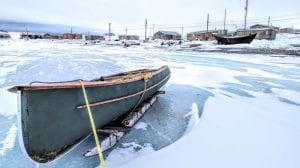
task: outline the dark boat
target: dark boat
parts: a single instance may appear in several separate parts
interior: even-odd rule
[[[214,34],[215,39],[217,40],[218,44],[226,44],[224,45],[237,44],[246,43],[250,44],[253,40],[255,38],[256,34],[252,34],[243,36],[223,36]]]
[[[65,82],[43,83],[33,83],[29,85],[17,86],[13,87],[8,91],[18,92],[20,104],[19,122],[21,131],[19,135],[21,139],[20,143],[22,148],[32,160],[39,162],[47,162],[53,160],[64,153],[91,133],[91,128],[83,95],[80,83],[79,81],[69,81]],[[170,77],[170,71],[167,65],[157,69],[145,69],[112,75],[89,81],[83,81],[89,100],[95,122],[97,128],[101,128],[106,124],[133,109],[139,103],[145,100],[153,95],[167,82]]]

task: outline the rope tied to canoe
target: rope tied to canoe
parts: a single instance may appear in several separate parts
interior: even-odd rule
[[[94,120],[91,109],[90,108],[89,102],[85,87],[82,81],[83,80],[79,80],[79,82],[80,82],[84,97],[87,108],[88,113],[90,122],[92,129],[94,137],[96,144],[101,165],[101,168],[105,168],[106,166],[105,167],[105,162],[101,148],[98,136],[96,129],[95,121]]]
[[[141,102],[143,98],[145,93],[146,93],[147,89],[147,84],[148,80],[152,77],[152,73],[144,73],[146,74],[142,74],[142,78],[144,82],[144,89],[142,94],[138,102],[134,107],[130,113],[130,114],[134,112],[134,111],[138,106]],[[128,125],[128,121],[124,120],[122,123],[125,125]]]

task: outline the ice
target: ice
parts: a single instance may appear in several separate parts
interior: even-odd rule
[[[190,117],[189,122],[187,126],[187,129],[186,129],[184,134],[186,135],[187,134],[199,123],[199,111],[196,103],[192,103],[191,110],[191,111],[183,117],[187,118],[185,117]]]

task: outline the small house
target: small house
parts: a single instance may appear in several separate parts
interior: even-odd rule
[[[160,31],[156,32],[153,36],[153,39],[157,39],[168,40],[181,40],[181,34],[177,33],[178,32],[168,31]]]
[[[215,37],[214,39],[213,34],[217,34],[219,32],[215,30],[211,30],[209,31],[199,31],[188,33],[187,34],[187,40],[192,41],[208,41],[215,40]]]
[[[293,28],[280,28],[279,31],[279,33],[287,33],[291,34],[295,32],[294,31]]]
[[[256,34],[256,35],[255,39],[262,40],[262,39],[271,40],[275,40],[276,38],[277,31],[274,29],[270,27],[271,28],[258,28],[246,29],[248,30],[241,29],[237,30],[236,35],[241,36],[252,34]]]
[[[34,33],[30,32],[23,32],[25,33],[21,33],[20,38],[21,39],[43,39],[43,34]]]
[[[8,33],[7,31],[1,30],[0,31],[0,38],[3,38],[1,39],[6,38],[10,38],[11,37]]]
[[[63,36],[58,34],[55,34],[47,33],[43,35],[43,38],[46,39],[63,39]]]
[[[270,26],[261,24],[257,24],[250,26],[250,29],[261,29],[270,28],[274,29],[278,32],[279,31],[279,27],[274,26]]]
[[[294,33],[296,34],[300,34],[300,29],[294,29]]]
[[[82,39],[82,34],[78,34],[68,33],[64,33],[63,35],[63,39]]]
[[[87,35],[86,37],[85,35],[85,40],[105,40],[104,36],[98,35]]]
[[[135,35],[120,35],[118,36],[119,40],[139,40],[139,36]]]

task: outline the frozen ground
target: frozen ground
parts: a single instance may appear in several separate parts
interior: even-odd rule
[[[125,167],[155,167],[159,168],[176,167],[263,167],[284,167],[295,168],[300,166],[300,57],[272,57],[268,55],[250,54],[239,54],[203,52],[164,50],[157,48],[154,44],[125,48],[119,46],[85,45],[81,42],[33,41],[12,40],[12,41],[0,41],[0,167],[19,168],[37,166],[23,156],[18,145],[17,132],[17,100],[15,95],[6,91],[10,86],[35,81],[55,81],[79,79],[91,79],[118,72],[143,68],[151,68],[169,64],[173,75],[167,85],[163,88],[166,92],[145,115],[130,133],[113,149],[105,153],[107,166],[112,168]],[[97,157],[85,159],[81,156],[87,150],[95,145],[91,137],[61,158],[54,162],[39,166],[44,168],[65,167],[96,167],[100,165]]]

